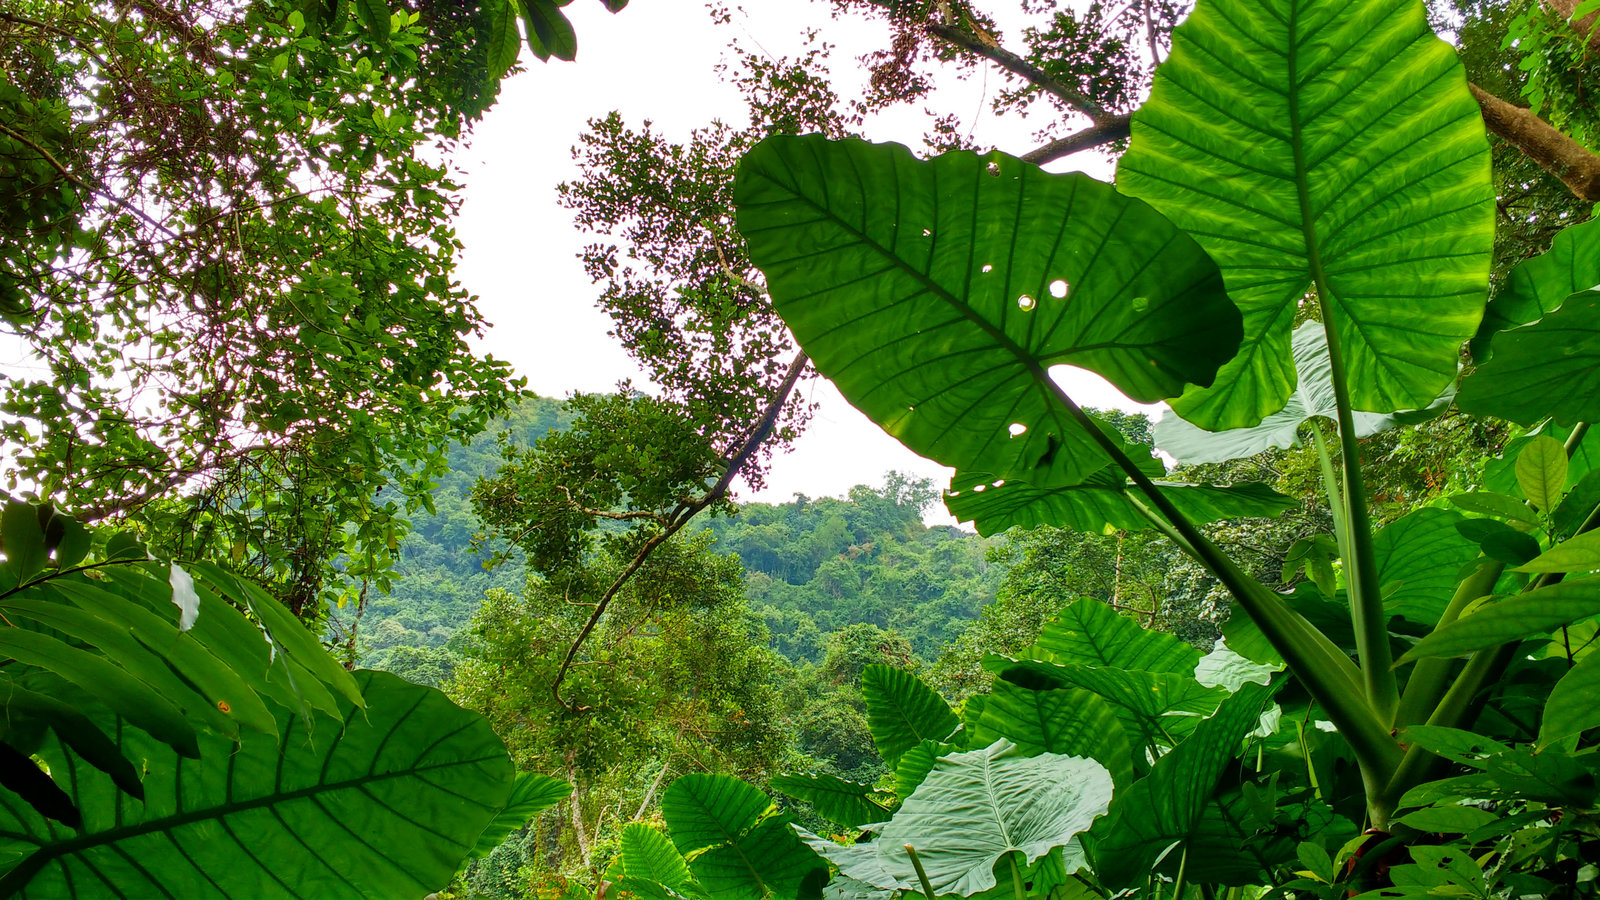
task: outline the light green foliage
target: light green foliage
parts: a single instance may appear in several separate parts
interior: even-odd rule
[[[1327,335],[1319,322],[1307,321],[1295,328],[1290,343],[1296,385],[1281,409],[1265,416],[1258,425],[1217,432],[1208,431],[1178,416],[1165,416],[1155,428],[1155,444],[1182,463],[1219,462],[1253,456],[1271,448],[1287,448],[1299,443],[1299,426],[1315,417],[1336,419],[1337,407]],[[1355,412],[1352,417],[1358,437],[1367,437],[1403,424],[1412,424],[1441,412],[1448,404],[1450,391],[1425,409],[1398,414]]]
[[[1349,408],[1379,413],[1427,407],[1454,378],[1458,345],[1474,333],[1482,314],[1493,239],[1494,196],[1483,124],[1452,49],[1431,34],[1422,5],[1411,0],[1341,4],[1273,0],[1257,3],[1203,3],[1173,34],[1173,54],[1158,71],[1149,101],[1135,114],[1131,148],[1118,164],[1118,187],[1153,204],[1203,245],[1221,266],[1231,296],[1245,316],[1245,343],[1210,391],[1194,391],[1173,405],[1182,417],[1206,429],[1251,426],[1283,407],[1295,385],[1289,342],[1297,308],[1314,284],[1321,318],[1336,346],[1335,377],[1350,394]],[[1217,59],[1228,59],[1229,76],[1218,71]]]
[[[1111,800],[1111,779],[1104,767],[1089,759],[1051,754],[1025,756],[1003,738],[984,748],[940,757],[916,791],[908,798],[874,843],[882,869],[900,884],[916,884],[917,878],[904,845],[914,845],[936,892],[969,896],[995,886],[994,867],[1009,853],[1018,852],[1024,868],[1055,849],[1066,846],[1105,812]]]

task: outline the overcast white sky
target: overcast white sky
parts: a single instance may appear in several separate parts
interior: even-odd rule
[[[576,230],[569,213],[556,205],[555,185],[577,174],[569,152],[590,119],[618,109],[631,126],[648,118],[669,137],[681,137],[716,118],[742,123],[745,109],[735,89],[718,81],[714,68],[734,39],[778,57],[798,53],[804,28],[817,27],[837,48],[832,63],[841,96],[850,96],[859,80],[856,56],[888,46],[887,28],[829,19],[829,4],[807,0],[755,0],[726,27],[713,26],[701,0],[637,0],[614,17],[593,0],[581,0],[565,8],[576,27],[580,49],[576,63],[539,63],[523,52],[529,70],[506,81],[500,99],[457,160],[465,170],[465,203],[457,230],[466,247],[459,272],[466,287],[480,296],[480,309],[494,326],[480,345],[484,351],[511,362],[537,393],[559,398],[573,391],[606,391],[626,377],[644,384],[638,369],[607,333],[610,320],[593,306],[599,291],[586,277],[576,254],[592,238]],[[855,410],[825,381],[808,389],[821,406],[813,423],[791,453],[775,460],[766,490],[756,496],[742,491],[740,499],[784,502],[798,491],[813,497],[841,495],[855,484],[877,484],[891,468],[928,476],[944,487],[950,470],[912,454]],[[947,77],[927,105],[975,121],[973,133],[978,142],[1018,154],[1032,148],[1033,122],[995,119],[986,106],[1000,80],[993,72],[961,83]],[[910,107],[868,121],[867,136],[876,140],[896,140],[920,150],[925,121],[919,109]],[[1073,395],[1088,406],[1138,408],[1089,372],[1067,376]],[[1092,152],[1051,166],[1063,171],[1081,168],[1101,178],[1110,178],[1110,164]],[[940,508],[928,520],[953,522]]]

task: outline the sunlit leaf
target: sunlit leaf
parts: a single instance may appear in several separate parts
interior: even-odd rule
[[[884,665],[870,665],[863,670],[861,684],[870,730],[879,753],[888,765],[895,766],[903,754],[924,740],[943,741],[958,727],[959,720],[944,699],[909,672]]]
[[[1211,388],[1192,390],[1171,404],[1181,417],[1209,430],[1255,425],[1284,406],[1296,385],[1290,350],[1291,330],[1302,299],[1316,281],[1324,292],[1324,322],[1336,333],[1354,409],[1380,413],[1427,407],[1455,378],[1460,344],[1475,333],[1482,315],[1493,249],[1495,197],[1483,120],[1453,48],[1433,35],[1421,0],[1379,0],[1318,4],[1286,0],[1202,0],[1173,35],[1173,51],[1157,71],[1149,100],[1133,115],[1131,147],[1118,163],[1118,186],[1150,202],[1202,243],[1222,268],[1230,294],[1245,315],[1245,343]]]
[[[1527,426],[1547,417],[1566,427],[1600,419],[1600,292],[1588,290],[1571,295],[1556,309],[1545,314],[1539,321],[1503,332],[1494,339],[1494,354],[1463,381],[1457,403],[1463,411],[1510,420]]]
[[[1569,580],[1492,602],[1426,636],[1401,658],[1400,662],[1426,657],[1449,657],[1549,633],[1562,626],[1600,614],[1600,577]]]
[[[1208,384],[1236,347],[1239,319],[1210,260],[1193,241],[1149,208],[1082,174],[1052,175],[1012,157],[955,152],[919,162],[904,147],[809,136],[768,138],[746,156],[737,176],[738,225],[767,281],[774,304],[818,367],[854,405],[914,451],[961,470],[1048,487],[1077,483],[1106,464],[1101,447],[1055,397],[1047,368],[1070,363],[1100,373],[1130,397],[1147,402],[1178,395],[1188,383]]]

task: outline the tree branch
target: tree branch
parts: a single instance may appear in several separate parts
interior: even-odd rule
[[[933,35],[970,53],[984,57],[1059,99],[1070,108],[1090,118],[1098,124],[1111,117],[1109,112],[1097,102],[1059,81],[1021,57],[1001,47],[983,41],[955,27],[930,21],[924,27],[927,33]]]
[[[1485,91],[1475,84],[1468,84],[1479,105],[1489,130],[1516,147],[1538,165],[1558,178],[1579,198],[1591,202],[1600,201],[1600,158],[1573,139],[1542,120],[1529,109],[1511,104]]]
[[[739,449],[728,461],[722,476],[705,494],[691,502],[683,503],[669,516],[661,531],[649,538],[606,590],[570,647],[551,685],[551,692],[558,705],[569,713],[583,712],[589,708],[571,706],[561,695],[560,688],[583,644],[592,633],[611,602],[657,548],[684,527],[700,512],[725,496],[732,481],[770,435],[809,361],[805,352],[800,350],[796,355],[786,376],[763,414]]]
[[[1110,117],[1090,127],[1044,145],[1021,156],[1024,161],[1040,165],[1088,149],[1100,146],[1130,136],[1131,115],[1119,115]]]

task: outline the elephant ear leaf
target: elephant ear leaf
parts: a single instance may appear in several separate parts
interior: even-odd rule
[[[1068,846],[1106,812],[1112,798],[1113,780],[1106,768],[1094,760],[1048,753],[1027,757],[1002,738],[986,748],[942,757],[873,843],[884,871],[899,883],[916,883],[917,877],[904,846],[915,846],[935,893],[967,896],[995,887],[994,866],[1005,854],[1019,850],[1025,866],[1058,848]]]
[[[1243,347],[1210,387],[1193,389],[1171,404],[1180,416],[1208,431],[1253,426],[1288,402],[1296,380],[1289,350],[1294,317],[1309,288],[1319,289],[1323,322],[1334,346],[1336,379],[1342,370],[1355,410],[1383,413],[1427,407],[1455,377],[1460,344],[1475,333],[1482,315],[1493,248],[1495,199],[1485,127],[1454,50],[1431,32],[1422,0],[1366,0],[1315,4],[1297,0],[1200,0],[1190,18],[1174,32],[1172,54],[1157,72],[1150,99],[1133,117],[1131,147],[1118,164],[1118,187],[1149,202],[1197,239],[1217,261],[1245,320]],[[1218,77],[1218,60],[1225,60],[1230,77]]]
[[[1493,356],[1464,380],[1457,402],[1463,411],[1502,418],[1528,426],[1548,417],[1564,427],[1600,419],[1600,290],[1585,290],[1573,294],[1538,321],[1496,335]]]
[[[1214,264],[1197,243],[1150,207],[1082,174],[1055,175],[1006,155],[956,152],[919,162],[905,147],[810,136],[768,138],[746,155],[736,179],[737,222],[756,265],[763,271],[775,306],[817,365],[853,404],[912,450],[958,469],[1045,488],[1079,483],[1107,463],[1095,425],[1067,401],[1048,373],[1051,366],[1070,364],[1098,372],[1129,397],[1148,402],[1178,396],[1190,384],[1208,384],[1237,347],[1242,325]]]
[[[885,665],[870,665],[862,671],[862,689],[870,731],[880,755],[893,768],[904,754],[925,740],[940,741],[947,739],[960,723],[954,712],[942,697],[911,673]]]
[[[1490,347],[1496,333],[1535,322],[1562,305],[1571,294],[1600,286],[1600,220],[1592,220],[1565,228],[1557,234],[1547,252],[1519,264],[1509,273],[1504,285],[1488,305],[1480,329],[1471,346],[1473,358],[1481,362],[1488,359]]]
[[[713,898],[799,897],[802,887],[826,876],[826,866],[791,828],[788,816],[777,813],[769,798],[759,790],[731,776],[697,773],[678,778],[663,795],[662,810],[674,846],[684,857],[695,880]]]
[[[89,884],[109,895],[132,897],[262,896],[379,898],[423,895],[444,888],[485,827],[506,804],[515,773],[504,745],[484,718],[455,706],[441,693],[385,673],[362,672],[355,679],[368,703],[364,714],[348,715],[344,730],[321,729],[312,740],[298,717],[285,712],[277,737],[241,732],[239,743],[205,735],[200,762],[180,760],[175,750],[135,728],[114,727],[123,756],[146,761],[143,804],[124,802],[110,775],[78,765],[60,741],[46,741],[37,753],[53,770],[71,772],[70,797],[84,817],[79,831],[65,835],[31,809],[6,806],[0,817],[12,853],[0,868],[0,896],[67,896]]]
[[[1299,426],[1317,415],[1336,420],[1337,409],[1329,347],[1325,330],[1319,322],[1307,321],[1293,331],[1291,350],[1297,385],[1282,409],[1265,417],[1257,426],[1216,432],[1206,431],[1178,416],[1164,416],[1154,429],[1155,445],[1184,464],[1221,462],[1253,456],[1271,448],[1288,448],[1299,442]],[[1387,414],[1354,412],[1353,423],[1357,437],[1367,437],[1403,424],[1413,424],[1434,417],[1447,408],[1454,391],[1451,387],[1424,409]]]
[[[1125,888],[1148,875],[1161,853],[1175,842],[1187,839],[1196,828],[1224,772],[1244,738],[1259,725],[1261,712],[1274,689],[1257,684],[1247,684],[1225,701],[1212,716],[1200,722],[1188,738],[1156,761],[1148,775],[1118,795],[1107,816],[1096,823],[1090,837],[1096,873],[1108,888]]]

